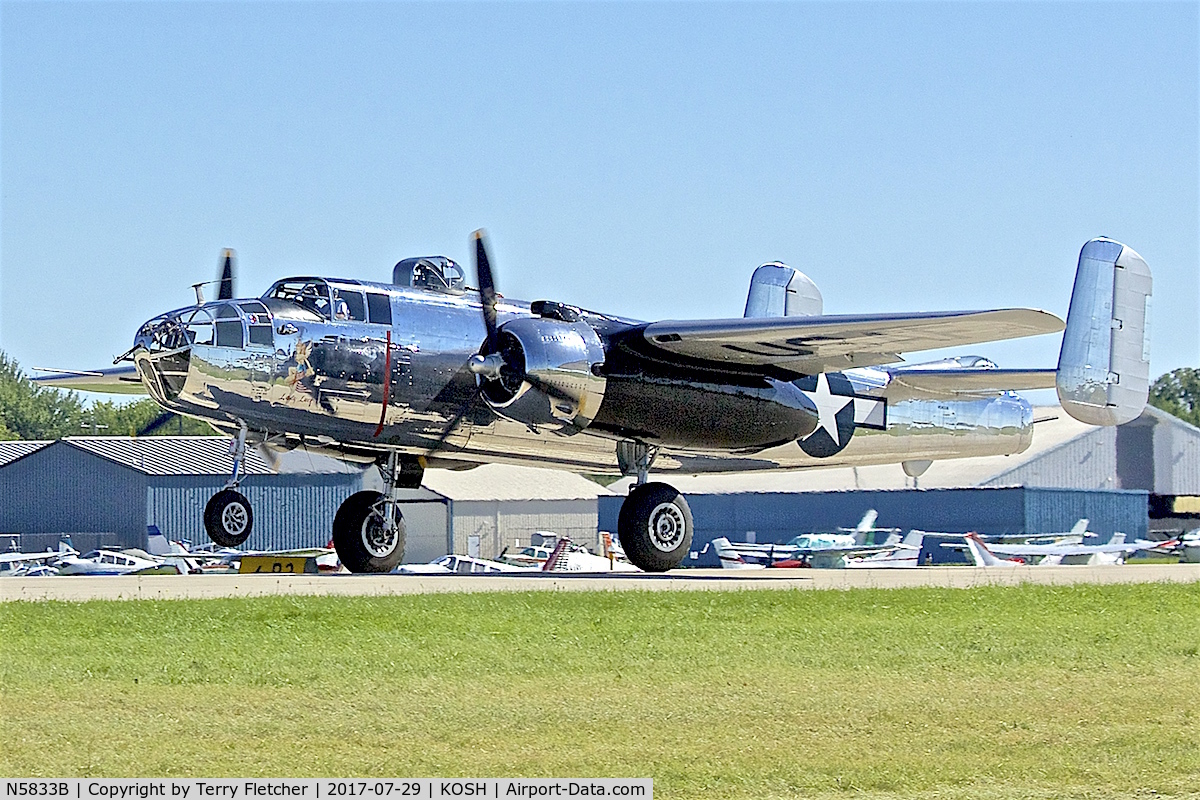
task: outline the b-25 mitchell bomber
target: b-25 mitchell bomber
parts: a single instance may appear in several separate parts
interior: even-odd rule
[[[618,537],[630,561],[646,571],[666,571],[681,562],[692,540],[692,517],[685,498],[665,482],[649,480],[650,472],[669,474],[898,463],[917,476],[935,459],[1019,453],[1031,445],[1033,407],[1014,390],[1056,387],[1065,411],[1088,424],[1117,425],[1140,415],[1148,394],[1148,310],[1152,279],[1145,261],[1129,247],[1107,238],[1091,240],[1081,250],[1057,369],[1002,369],[980,356],[906,365],[901,354],[1063,331],[1063,320],[1034,309],[823,315],[821,293],[807,275],[777,262],[754,271],[743,318],[644,322],[545,300],[518,302],[497,295],[483,232],[473,234],[476,288],[469,288],[460,265],[445,257],[408,258],[395,265],[390,284],[314,276],[280,279],[259,298],[233,298],[231,253],[218,298],[161,314],[141,326],[118,368],[89,373],[58,373],[40,382],[71,388],[145,391],[167,411],[204,420],[233,437],[234,470],[225,488],[210,499],[203,518],[210,537],[221,546],[240,546],[252,532],[253,510],[239,490],[239,465],[248,445],[276,451],[304,447],[379,466],[387,491],[355,493],[342,504],[333,521],[333,540],[342,563],[354,572],[388,572],[402,559],[406,526],[393,489],[419,486],[425,467],[467,468],[492,461],[637,477],[619,513]]]

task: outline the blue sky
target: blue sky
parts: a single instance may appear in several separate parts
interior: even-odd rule
[[[141,321],[192,300],[190,283],[215,278],[221,247],[239,251],[239,294],[257,295],[282,275],[320,273],[384,281],[400,257],[442,253],[469,265],[469,231],[488,228],[501,291],[525,299],[549,298],[644,319],[741,316],[750,272],[763,261],[781,260],[807,272],[822,288],[828,313],[1032,306],[1065,315],[1078,250],[1093,235],[1110,235],[1139,250],[1156,274],[1151,374],[1200,363],[1198,16],[1196,4],[552,3],[5,3],[0,10],[0,346],[24,366],[100,367],[127,348]],[[1059,341],[1055,336],[968,348],[1008,366],[1053,366]]]

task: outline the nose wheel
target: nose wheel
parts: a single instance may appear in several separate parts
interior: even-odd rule
[[[239,492],[233,489],[224,489],[213,496],[206,505],[204,515],[205,528],[212,541],[223,547],[237,547],[244,543],[250,535],[253,524],[253,514],[249,501]]]
[[[618,519],[618,535],[626,555],[632,563],[647,572],[662,572],[674,568],[684,559],[692,540],[693,524],[690,509],[683,495],[667,484],[655,482],[636,485],[622,504]]]

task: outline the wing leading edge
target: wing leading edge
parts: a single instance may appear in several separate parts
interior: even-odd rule
[[[135,394],[146,395],[147,392],[134,365],[124,365],[116,367],[92,371],[79,371],[34,367],[35,371],[49,373],[49,375],[33,377],[32,382],[38,385],[81,391],[116,394]]]
[[[718,368],[780,369],[802,375],[902,362],[901,353],[959,346],[1059,332],[1065,327],[1063,321],[1051,313],[1033,309],[1002,309],[998,310],[771,318],[750,318],[656,322],[637,329],[653,354],[665,361]]]

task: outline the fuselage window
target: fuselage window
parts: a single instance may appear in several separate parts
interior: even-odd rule
[[[271,325],[253,324],[249,326],[249,340],[251,344],[272,347],[274,343],[273,336],[273,330]]]
[[[391,309],[389,296],[385,294],[370,292],[366,293],[369,318],[369,322],[377,324],[391,325],[392,321]]]
[[[366,321],[367,317],[362,294],[360,292],[343,289],[339,290],[335,288],[335,308],[341,310],[338,300],[346,305],[344,310],[347,319],[355,321]]]
[[[220,347],[241,348],[244,346],[242,324],[240,319],[232,320],[220,320],[215,324],[216,332],[216,346]]]

